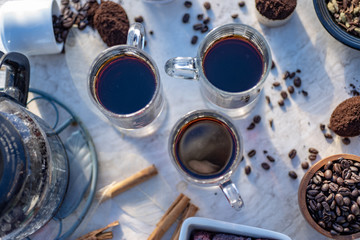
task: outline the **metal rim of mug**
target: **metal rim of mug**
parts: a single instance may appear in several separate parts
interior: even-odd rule
[[[260,86],[264,83],[270,71],[272,62],[271,50],[266,40],[262,35],[262,34],[252,27],[244,24],[236,23],[232,23],[228,24],[222,25],[211,30],[202,41],[199,46],[197,52],[197,56],[195,61],[198,67],[198,72],[200,75],[200,79],[206,79],[206,81],[212,89],[221,93],[235,95],[233,96],[248,94]],[[269,59],[266,63],[267,68],[258,82],[258,83],[251,88],[245,91],[239,92],[231,92],[225,91],[216,87],[208,80],[203,71],[202,65],[203,57],[209,48],[218,40],[224,37],[228,36],[232,36],[236,35],[244,37],[253,43],[253,41],[240,34],[236,34],[237,29],[242,29],[249,30],[257,37],[263,42],[265,48],[269,55]],[[232,29],[234,33],[230,34],[220,34],[220,36],[215,36],[224,29]],[[208,38],[213,35],[217,38],[206,46]],[[255,46],[258,48],[256,43]]]
[[[225,114],[215,110],[205,109],[199,110],[192,111],[186,114],[177,121],[171,130],[169,139],[168,144],[168,150],[170,155],[171,161],[175,167],[181,174],[185,179],[192,183],[199,185],[205,184],[212,185],[216,185],[230,178],[233,173],[238,167],[241,161],[243,154],[243,144],[242,137],[237,130],[234,124],[231,122],[230,117]],[[234,159],[232,164],[229,168],[227,172],[222,175],[215,178],[200,179],[190,175],[183,170],[176,162],[177,161],[174,152],[174,142],[178,134],[182,127],[192,120],[204,117],[213,117],[227,125],[227,127],[231,130],[233,134],[236,139],[236,151]]]
[[[148,110],[155,100],[160,93],[161,88],[160,77],[159,71],[155,62],[147,53],[140,49],[132,46],[126,45],[119,45],[108,48],[100,53],[95,59],[92,64],[89,71],[87,82],[88,93],[92,101],[95,105],[99,107],[102,112],[107,114],[110,118],[130,118],[144,113]],[[106,61],[112,57],[124,54],[128,54],[138,58],[146,62],[153,71],[155,76],[155,90],[151,99],[144,107],[140,109],[135,112],[127,114],[120,114],[114,113],[104,107],[98,100],[94,91],[94,87],[95,79],[100,68]],[[138,56],[140,52],[142,56]]]

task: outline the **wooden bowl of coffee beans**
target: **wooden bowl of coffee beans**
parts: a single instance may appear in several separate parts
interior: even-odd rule
[[[314,164],[305,174],[300,184],[298,192],[298,201],[301,213],[310,225],[316,230],[327,237],[334,239],[339,239],[343,240],[360,238],[360,157],[355,155],[347,154],[339,154],[327,157]]]

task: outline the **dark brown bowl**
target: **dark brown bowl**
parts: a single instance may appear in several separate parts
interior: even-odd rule
[[[315,230],[329,238],[340,240],[347,240],[360,238],[360,231],[354,234],[344,235],[339,235],[335,236],[330,234],[330,232],[326,230],[319,226],[311,216],[308,210],[306,202],[306,189],[308,184],[310,180],[319,169],[325,165],[328,161],[332,161],[336,160],[341,157],[355,161],[360,163],[360,157],[355,155],[347,154],[336,154],[338,155],[333,155],[325,158],[321,160],[315,164],[306,172],[301,181],[298,191],[298,202],[300,210],[302,214],[306,220]]]

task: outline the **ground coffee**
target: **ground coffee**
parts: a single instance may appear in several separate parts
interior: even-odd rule
[[[294,11],[297,4],[297,0],[256,0],[256,7],[260,14],[270,19],[277,20],[285,19],[287,17]]]
[[[126,13],[124,9],[118,4],[114,2],[110,1],[102,1],[99,7],[96,11],[94,17],[94,26],[98,31],[102,39],[109,47],[114,45],[125,44],[127,39],[127,35],[129,28],[129,21]]]
[[[356,96],[348,99],[339,104],[335,109],[331,115],[329,128],[334,131],[337,135],[345,137],[351,137],[355,136],[360,135],[360,96]]]

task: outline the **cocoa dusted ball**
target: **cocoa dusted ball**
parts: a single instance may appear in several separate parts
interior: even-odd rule
[[[332,114],[330,120],[329,128],[334,131],[338,135],[344,137],[352,137],[360,135],[360,96],[356,96],[348,99],[339,104],[335,109]]]

